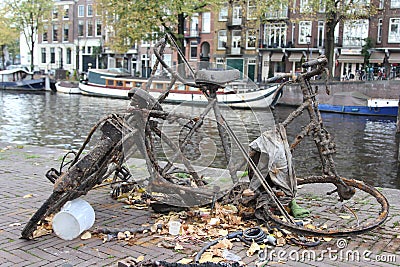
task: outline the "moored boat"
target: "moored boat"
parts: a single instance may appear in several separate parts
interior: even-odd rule
[[[320,111],[325,112],[331,112],[348,114],[359,115],[388,116],[397,116],[398,112],[398,104],[399,100],[397,99],[371,98],[359,92],[341,92],[335,94],[329,99],[324,103],[320,103],[318,106]]]
[[[68,94],[81,94],[81,90],[79,88],[79,83],[77,82],[64,81],[60,81],[55,84],[56,90],[58,92]]]
[[[45,90],[45,78],[39,78],[35,79],[33,73],[29,72],[24,69],[12,69],[10,70],[4,70],[0,71],[0,89],[5,90],[13,90],[36,91],[40,91]]]
[[[120,98],[128,98],[128,94],[129,90],[135,87],[145,89],[147,83],[147,79],[132,77],[127,72],[122,69],[109,69],[107,70],[89,69],[86,82],[80,83],[79,86],[82,93],[86,95]],[[260,89],[253,86],[249,89],[245,81],[239,81],[227,85],[226,89],[218,91],[217,98],[219,102],[231,107],[240,108],[265,108],[270,106],[275,97],[275,93],[278,86],[276,85]],[[168,96],[164,102],[174,104],[186,103],[191,104],[200,104],[207,103],[207,98],[199,89],[184,85],[178,82],[176,82],[169,92]],[[152,81],[149,91],[150,95],[156,98],[166,91],[170,83],[170,79],[156,77]],[[253,85],[255,83],[249,82]]]

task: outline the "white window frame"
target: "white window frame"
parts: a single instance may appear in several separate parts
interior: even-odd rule
[[[228,19],[228,3],[224,3],[224,4],[221,8],[219,12],[219,21],[227,21]]]
[[[246,49],[251,50],[252,50],[256,49],[257,43],[256,45],[257,39],[257,31],[254,29],[249,29],[251,30],[247,30],[246,35]],[[254,41],[254,46],[250,46],[249,43],[252,41]],[[254,40],[250,40],[251,37]]]
[[[383,9],[384,7],[384,0],[379,0],[379,4],[378,9]]]
[[[390,8],[400,8],[400,0],[391,0],[391,3]]]
[[[83,20],[79,20],[78,23],[78,37],[83,37],[85,34],[85,24]],[[82,31],[80,34],[79,28],[80,30],[81,25],[82,27]]]
[[[202,14],[202,29],[201,27],[202,33],[210,33],[211,31],[211,12],[205,12],[203,13]]]
[[[224,50],[227,48],[225,47],[227,43],[227,30],[221,30],[219,31],[218,32],[218,45],[217,49],[220,50]],[[222,44],[225,43],[225,46]]]
[[[302,13],[310,12],[311,10],[310,11],[309,1],[307,0],[300,0],[300,8],[299,12]]]
[[[63,12],[63,20],[69,20],[69,5],[64,5]]]
[[[382,33],[383,19],[381,18],[378,19],[377,32],[377,37],[376,41],[377,43],[381,43],[382,41]]]
[[[318,47],[322,47],[324,46],[325,38],[325,34],[324,36],[325,30],[325,21],[318,21],[318,25],[317,38],[317,45]]]
[[[86,23],[86,35],[87,37],[91,37],[95,36],[93,34],[93,21],[91,20],[87,20]],[[89,31],[89,23],[91,26],[91,31]]]
[[[98,37],[102,35],[102,23],[101,19],[96,19],[95,26],[95,36]],[[101,28],[100,29],[100,34],[98,34],[98,28],[99,24]]]
[[[358,20],[348,20],[344,22],[343,31],[343,46],[354,47],[360,47],[365,44],[365,40],[368,36],[369,27],[369,23],[368,19],[360,19]]]
[[[197,41],[190,41],[190,60],[197,60],[198,54],[198,45]],[[193,58],[192,53],[192,49],[194,48],[196,52],[195,54],[196,54]]]
[[[48,26],[46,25],[43,26],[42,41],[44,43],[48,43],[48,36],[49,38],[48,31]],[[46,36],[46,38],[43,37]]]
[[[54,42],[58,42],[59,32],[59,28],[57,24],[53,24],[52,27],[52,40],[53,44]]]
[[[197,15],[193,15],[191,18],[190,23],[190,29],[189,29],[190,31],[189,36],[198,36],[199,34],[199,28],[198,30],[199,23],[199,19]]]
[[[69,40],[69,24],[67,23],[63,25],[62,37],[62,41],[64,42],[68,42]],[[66,29],[68,31],[68,35],[66,37],[65,34]]]
[[[78,8],[78,17],[84,17],[85,13],[85,9],[84,5],[79,5]]]
[[[255,0],[247,0],[247,20],[255,20],[257,18],[256,15],[257,8]]]
[[[88,4],[87,7],[87,17],[92,17],[93,15],[93,5],[92,4]]]
[[[41,50],[41,63],[43,64],[47,63],[47,52],[45,47],[42,47]]]
[[[299,29],[298,44],[307,44],[307,40],[306,36],[309,35],[311,35],[312,25],[312,21],[300,21],[299,24]]]
[[[265,44],[269,46],[273,46],[275,43],[277,47],[282,47],[286,45],[287,37],[287,25],[284,23],[272,23],[270,24],[266,24],[264,28],[264,34],[265,38],[264,43]]]
[[[389,43],[400,43],[400,18],[390,18],[389,21],[388,42]],[[397,26],[397,29],[394,31],[392,31],[392,27],[394,26]]]

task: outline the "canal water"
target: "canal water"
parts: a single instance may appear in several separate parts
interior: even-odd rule
[[[65,149],[78,149],[85,139],[92,126],[100,119],[110,113],[124,112],[129,104],[128,100],[91,97],[79,95],[68,95],[51,92],[39,93],[19,93],[0,91],[0,141],[22,144],[27,144],[60,148]],[[341,176],[357,179],[376,186],[400,189],[400,169],[397,161],[398,145],[396,138],[396,123],[395,119],[323,113],[324,124],[326,128],[334,137],[338,153],[334,157],[338,172]],[[319,159],[314,144],[309,140],[300,144],[294,153],[294,159],[297,175],[300,177],[311,173],[320,174]],[[253,121],[254,113],[248,110],[231,110],[225,114],[236,130],[246,127],[247,139],[254,140],[262,130],[258,122]],[[288,130],[288,135],[291,139],[307,123],[307,114],[303,114]],[[276,111],[280,121],[295,109],[294,107],[278,106]],[[179,108],[179,111],[185,113],[196,113],[196,107]],[[257,115],[261,112],[261,118],[270,119],[271,114],[266,111],[256,111]],[[165,110],[176,110],[176,106],[166,105]],[[235,118],[240,117],[240,123]]]

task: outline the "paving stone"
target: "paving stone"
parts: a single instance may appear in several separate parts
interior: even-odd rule
[[[56,159],[63,155],[64,151],[51,148],[27,146],[20,150],[10,149],[3,155],[8,158],[0,160],[0,188],[2,192],[0,196],[0,211],[3,216],[0,219],[0,266],[63,266],[68,263],[74,266],[117,266],[119,261],[128,257],[136,258],[143,255],[145,259],[175,262],[183,258],[192,256],[169,249],[156,247],[160,239],[145,235],[139,235],[136,244],[129,245],[124,241],[112,241],[103,243],[100,238],[94,237],[88,240],[77,239],[70,241],[63,240],[53,234],[28,241],[20,239],[20,233],[28,219],[41,205],[52,192],[52,184],[43,176],[49,167],[54,167],[60,163]],[[368,262],[332,261],[328,259],[321,261],[300,261],[288,260],[285,265],[290,266],[392,266],[400,264],[400,239],[394,237],[400,229],[393,228],[400,219],[400,190],[390,189],[383,189],[383,193],[387,196],[391,205],[390,216],[383,226],[364,234],[346,239],[348,243],[345,250],[362,252],[368,250],[372,251],[375,257],[380,250],[382,255],[396,255],[397,262]],[[134,228],[154,221],[151,210],[144,210],[122,209],[123,204],[111,199],[109,195],[109,187],[91,191],[83,197],[94,207],[96,215],[96,221],[93,229],[109,226]],[[339,212],[335,196],[328,196],[323,201],[302,199],[298,203],[318,205],[312,216],[322,224],[326,222],[333,226],[344,222],[338,216]],[[366,216],[373,216],[376,209],[366,195],[357,193],[357,199],[347,203],[351,207],[355,204],[363,206],[356,213],[365,212]],[[232,252],[240,256],[253,267],[258,255],[251,258],[245,257],[248,247],[239,242],[235,242]],[[328,242],[323,242],[320,246],[312,248],[319,257],[324,249],[337,249],[336,238]],[[320,185],[309,185],[299,190],[305,193],[326,192],[328,188],[321,191]],[[27,160],[25,156],[28,150],[41,156],[36,160],[40,163],[36,167],[31,160]],[[281,248],[296,254],[308,249],[287,245]],[[191,250],[198,252],[203,244],[195,244]],[[20,222],[22,226],[10,227],[9,224]],[[31,192],[35,196],[31,198],[22,198]],[[136,160],[135,165],[140,167],[141,161]],[[0,142],[0,148],[7,145]]]

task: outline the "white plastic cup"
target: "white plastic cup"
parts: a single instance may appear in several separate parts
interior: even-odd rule
[[[170,221],[169,224],[169,234],[174,235],[179,235],[181,224],[179,221]]]
[[[72,240],[80,235],[84,231],[89,229],[93,226],[95,219],[95,215],[94,210],[89,203],[82,199],[77,198],[71,201],[66,202],[59,212],[55,215],[52,222],[52,226],[54,231],[56,235],[65,240]]]

